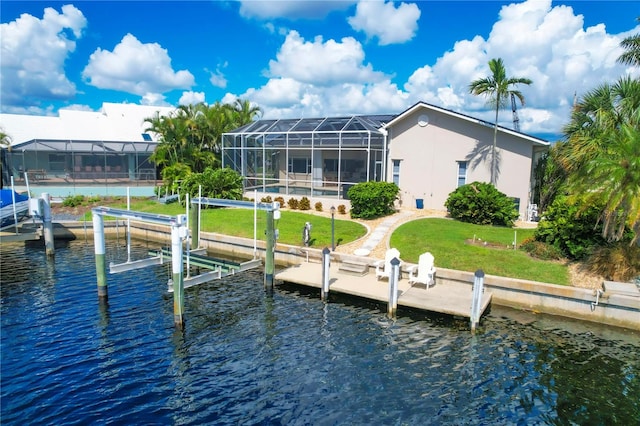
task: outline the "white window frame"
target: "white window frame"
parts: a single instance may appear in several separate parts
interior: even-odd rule
[[[401,160],[397,159],[392,159],[392,182],[396,184],[399,188],[400,184],[400,166]]]
[[[457,161],[457,174],[456,187],[460,187],[466,184],[467,183],[467,179],[468,161]],[[462,175],[461,170],[465,170],[463,174]],[[460,183],[461,181],[462,179],[462,184]],[[464,168],[462,167],[464,164]]]

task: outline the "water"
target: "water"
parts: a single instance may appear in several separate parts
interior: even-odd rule
[[[394,321],[385,316],[386,307],[335,297],[325,305],[316,292],[278,286],[271,296],[264,292],[261,271],[253,271],[185,290],[185,331],[176,330],[173,324],[173,297],[165,292],[170,269],[160,266],[109,276],[109,306],[98,304],[92,242],[77,241],[56,249],[55,262],[46,262],[43,249],[3,243],[1,255],[1,424],[158,424],[281,424],[294,425],[367,424],[420,425],[568,424],[625,425],[640,424],[640,340],[637,333],[498,309],[482,320],[479,333],[472,337],[468,323],[406,311]],[[107,261],[127,259],[124,244],[108,240]],[[146,256],[147,243],[135,243],[133,259]]]

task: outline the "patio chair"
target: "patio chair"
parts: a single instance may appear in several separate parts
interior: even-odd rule
[[[385,278],[389,279],[391,272],[392,268],[391,263],[392,259],[396,258],[400,261],[400,253],[396,248],[391,248],[386,251],[384,261],[381,260],[375,263],[376,271],[376,276],[378,280]],[[399,268],[401,264],[400,262]]]
[[[434,257],[429,251],[421,254],[417,265],[412,266],[409,270],[409,284],[419,283],[425,285],[426,289],[435,284],[435,277],[436,269],[434,266]]]

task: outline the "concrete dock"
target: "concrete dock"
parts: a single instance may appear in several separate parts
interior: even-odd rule
[[[409,284],[407,272],[403,272],[398,284],[398,305],[426,311],[468,318],[471,316],[472,292],[472,283],[466,284],[451,282],[439,282],[436,278],[436,284],[428,289],[422,284]],[[343,272],[339,270],[339,263],[333,261],[330,266],[330,283],[329,292],[345,294],[387,303],[389,298],[389,283],[386,279],[378,280],[372,268],[367,274],[361,276]],[[276,281],[291,283],[320,289],[322,284],[322,264],[316,263],[303,263],[278,272],[275,276]],[[490,292],[486,291],[482,295],[481,313],[485,312],[491,301],[492,296]]]

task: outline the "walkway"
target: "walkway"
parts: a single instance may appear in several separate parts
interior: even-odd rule
[[[398,221],[412,215],[414,213],[407,211],[402,211],[399,213],[391,216],[382,221],[369,235],[360,248],[356,249],[353,253],[359,256],[368,256],[384,239]]]

